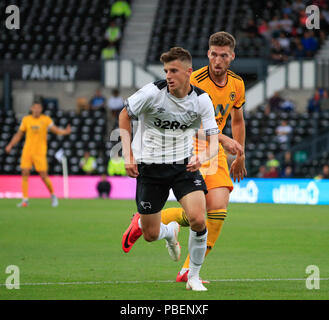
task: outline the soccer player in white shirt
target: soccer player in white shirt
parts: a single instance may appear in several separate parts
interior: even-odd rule
[[[167,79],[148,84],[127,99],[125,107],[121,112],[119,118],[120,131],[127,174],[131,177],[137,178],[136,202],[138,211],[122,238],[123,251],[128,252],[135,241],[142,233],[146,241],[166,240],[169,253],[172,258],[177,261],[180,257],[180,246],[177,240],[179,226],[176,222],[172,222],[167,225],[161,224],[161,210],[167,200],[170,188],[186,212],[190,225],[189,247],[190,257],[190,270],[186,287],[196,291],[203,291],[207,290],[200,279],[199,274],[206,250],[207,232],[205,221],[205,194],[207,190],[202,176],[198,170],[202,163],[217,155],[218,149],[218,127],[215,120],[213,106],[208,94],[190,84],[190,76],[192,72],[192,59],[190,53],[182,48],[176,47],[163,54],[160,59],[163,64]],[[197,155],[193,155],[193,137],[200,127],[201,122],[208,144],[207,148]],[[131,120],[138,120],[138,129],[131,145]]]

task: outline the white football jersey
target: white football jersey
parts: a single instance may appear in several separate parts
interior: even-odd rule
[[[160,80],[146,85],[131,96],[125,101],[125,106],[131,119],[137,120],[138,127],[132,143],[132,148],[134,156],[137,162],[152,163],[169,163],[178,162],[193,155],[193,137],[202,124],[203,129],[206,135],[211,135],[219,133],[218,127],[216,123],[213,105],[210,98],[207,93],[200,89],[191,85],[191,90],[188,95],[183,98],[178,98],[169,93],[166,80]]]

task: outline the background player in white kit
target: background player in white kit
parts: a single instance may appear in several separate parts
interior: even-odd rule
[[[186,288],[198,291],[206,291],[199,277],[200,270],[206,250],[207,231],[205,223],[205,199],[206,187],[201,174],[198,170],[203,162],[216,155],[218,148],[218,128],[215,120],[213,106],[208,94],[190,84],[190,76],[192,72],[192,59],[190,53],[182,48],[176,47],[163,54],[160,59],[163,62],[167,80],[161,80],[147,85],[128,98],[119,118],[119,123],[127,174],[132,177],[137,178],[136,200],[138,211],[122,238],[122,246],[129,251],[135,237],[140,236],[142,232],[146,241],[152,241],[166,239],[169,253],[174,260],[178,260],[180,256],[180,248],[177,238],[179,227],[176,221],[164,226],[161,222],[161,211],[168,197],[170,188],[186,212],[190,225],[189,248],[191,260]],[[192,156],[193,138],[201,123],[208,142],[208,147],[202,153]],[[131,145],[131,122],[134,118],[139,120],[139,127]]]

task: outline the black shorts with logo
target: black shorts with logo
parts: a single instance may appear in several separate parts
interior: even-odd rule
[[[175,196],[178,201],[184,196],[194,191],[200,190],[207,194],[207,188],[200,171],[190,172],[186,171],[186,167],[187,159],[185,159],[184,164],[148,164],[142,163],[138,165],[139,176],[137,178],[136,202],[139,214],[149,214],[156,213],[162,210],[168,198],[171,187]]]

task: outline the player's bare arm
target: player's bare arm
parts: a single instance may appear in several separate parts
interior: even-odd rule
[[[219,134],[218,136],[218,140],[222,145],[226,152],[227,152],[233,155],[237,155],[239,156],[243,154],[244,152],[244,147],[237,141],[223,134]]]
[[[207,142],[208,140],[208,145],[205,150],[201,152],[197,155],[193,155],[190,160],[187,166],[187,171],[191,171],[192,172],[196,171],[201,167],[202,163],[203,163],[209,160],[218,154],[219,149],[218,142],[218,136],[217,134],[215,135],[210,135],[206,137]]]
[[[244,153],[244,148],[240,143],[229,137],[221,133],[219,134],[218,135],[218,142],[221,143],[226,152],[227,152],[233,155],[240,154]],[[201,129],[199,129],[196,136],[198,140],[206,140],[206,137],[203,130]]]
[[[53,133],[57,135],[69,135],[71,132],[71,128],[70,124],[68,124],[65,129],[57,127],[57,126],[53,125],[48,129]]]
[[[24,132],[20,130],[12,137],[12,138],[8,145],[5,148],[5,150],[8,154],[14,146],[23,138],[24,134]]]
[[[245,139],[245,125],[242,108],[237,109],[233,107],[231,114],[232,119],[231,124],[233,139],[240,143],[244,151]],[[237,154],[236,158],[231,165],[230,172],[233,177],[235,183],[236,179],[239,183],[247,174],[247,171],[245,167],[245,155],[243,151],[241,154]]]
[[[137,177],[139,173],[138,171],[136,162],[134,158],[131,146],[131,121],[127,111],[125,107],[120,113],[119,118],[119,124],[121,141],[122,143],[123,155],[125,163],[125,168],[127,173],[129,177],[135,178]]]

